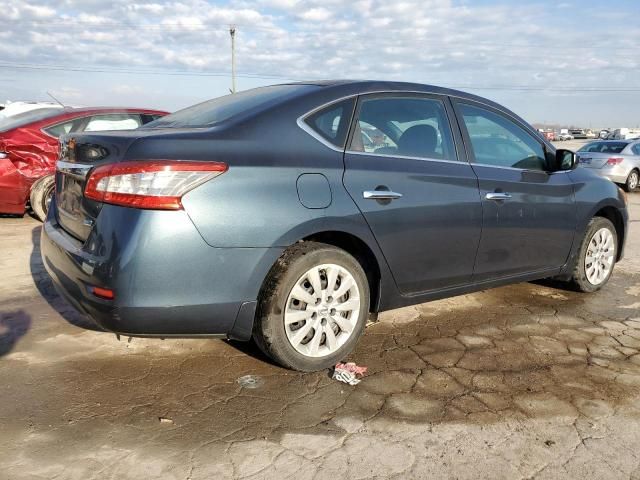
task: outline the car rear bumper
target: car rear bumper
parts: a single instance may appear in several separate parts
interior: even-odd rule
[[[226,336],[245,340],[250,337],[256,302],[264,278],[283,250],[278,248],[214,248],[205,243],[184,211],[168,212],[141,210],[105,205],[87,241],[82,243],[63,230],[56,220],[57,213],[54,201],[41,235],[41,250],[45,266],[59,292],[77,309],[95,321],[100,327],[119,334],[139,336]],[[94,286],[111,289],[116,296],[112,301],[99,298],[91,293]]]

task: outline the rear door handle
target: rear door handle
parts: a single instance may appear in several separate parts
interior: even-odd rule
[[[386,200],[400,199],[403,195],[399,193],[387,190],[374,190],[372,191],[363,191],[363,199]]]
[[[488,200],[500,201],[507,200],[512,198],[512,195],[508,193],[498,192],[490,192],[485,195],[485,198]]]

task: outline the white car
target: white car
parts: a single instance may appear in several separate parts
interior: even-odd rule
[[[571,134],[567,133],[561,133],[556,136],[556,138],[557,140],[562,141],[573,140],[574,138]]]
[[[13,116],[22,113],[34,110],[46,108],[47,109],[56,109],[54,108],[62,109],[63,107],[57,103],[49,102],[39,102],[17,101],[15,102],[7,102],[2,110],[0,110],[0,119]]]

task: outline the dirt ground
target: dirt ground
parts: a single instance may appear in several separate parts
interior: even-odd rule
[[[327,372],[301,374],[276,367],[246,344],[214,340],[117,340],[113,334],[79,328],[88,323],[57,297],[43,269],[38,249],[40,224],[31,218],[0,218],[0,478],[7,479],[297,479],[452,478],[464,479],[573,478],[640,478],[640,192],[630,196],[632,223],[626,254],[605,290],[589,296],[539,284],[526,283],[389,312],[366,331],[351,359],[370,368],[366,379],[354,387],[331,380]],[[239,378],[254,375],[253,382],[241,384]]]

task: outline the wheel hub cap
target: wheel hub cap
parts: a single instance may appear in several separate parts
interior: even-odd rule
[[[344,267],[333,264],[323,264],[310,269],[298,279],[288,296],[284,316],[285,331],[290,344],[297,352],[310,357],[323,357],[334,353],[350,338],[357,324],[360,313],[360,293],[353,275]]]
[[[587,279],[592,285],[600,285],[607,279],[613,267],[615,256],[615,244],[613,235],[609,229],[605,228],[600,228],[592,237],[589,242],[584,262]]]

